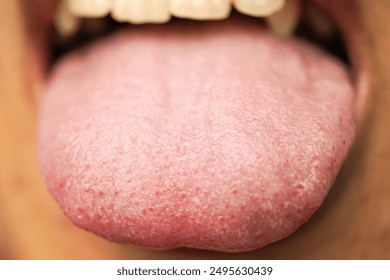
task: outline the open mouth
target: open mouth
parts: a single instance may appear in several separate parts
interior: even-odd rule
[[[235,1],[234,5],[239,12],[261,17],[229,16],[233,4],[229,1],[118,1],[58,1],[38,25],[36,20],[31,25],[36,31],[32,40],[32,57],[46,88],[41,110],[39,137],[39,151],[42,171],[48,188],[66,214],[78,226],[113,241],[160,249],[186,247],[236,252],[255,249],[288,236],[307,220],[321,204],[333,183],[353,141],[357,121],[362,110],[366,93],[367,72],[357,7],[355,1]],[[106,16],[109,12],[115,20],[139,24],[151,22],[164,24],[134,26],[115,23]],[[172,16],[213,21],[170,20]],[[52,32],[54,24],[60,34],[53,41]],[[83,20],[79,18],[92,16],[103,19]],[[38,5],[27,12],[38,13]],[[84,38],[92,38],[92,42],[86,43]]]

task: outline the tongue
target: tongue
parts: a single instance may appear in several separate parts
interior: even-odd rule
[[[47,86],[47,95],[42,108],[39,139],[41,166],[49,189],[64,211],[76,225],[113,241],[153,248],[191,247],[224,251],[243,251],[261,247],[289,235],[308,219],[321,204],[333,182],[351,144],[355,129],[353,110],[353,91],[347,73],[340,63],[319,50],[296,39],[282,41],[269,35],[256,23],[237,19],[223,22],[207,23],[184,23],[161,26],[130,27],[64,58],[53,72]]]

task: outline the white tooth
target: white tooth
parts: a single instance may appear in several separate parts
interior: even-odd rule
[[[248,15],[258,17],[262,17],[271,15],[282,8],[285,2],[285,0],[233,0],[235,8],[240,12]]]
[[[112,0],[69,0],[69,8],[72,14],[79,17],[87,17],[92,18],[99,17],[103,17],[108,15],[111,9],[112,5]]]
[[[171,12],[174,16],[182,18],[187,18],[199,20],[217,20],[224,19],[228,17],[231,11],[231,0],[171,0]]]
[[[265,18],[267,22],[270,29],[277,35],[283,37],[290,37],[294,32],[299,22],[300,14],[300,9],[298,1],[294,0],[290,0],[285,3],[283,8],[270,16]]]
[[[129,22],[134,24],[153,23],[162,23],[166,22],[170,20],[171,16],[169,12],[169,0],[113,0],[114,2],[113,8],[111,14],[114,19],[118,21],[124,21]]]
[[[68,0],[63,0],[59,5],[54,18],[54,24],[58,33],[59,34],[64,37],[69,37],[75,34],[79,30],[81,23],[81,19],[76,17],[70,13],[68,3],[69,5]]]

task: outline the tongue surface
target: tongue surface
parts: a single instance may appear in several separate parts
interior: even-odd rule
[[[354,134],[353,93],[346,71],[339,63],[313,47],[297,40],[284,41],[273,38],[255,23],[236,19],[223,22],[207,23],[184,23],[161,26],[130,27],[64,58],[53,72],[47,86],[47,94],[42,107],[39,138],[40,159],[47,186],[62,208],[75,224],[110,240],[153,248],[193,247],[225,251],[243,251],[260,247],[289,235],[308,219],[320,205],[332,184],[351,144]]]

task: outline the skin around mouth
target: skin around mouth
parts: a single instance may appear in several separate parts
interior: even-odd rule
[[[120,32],[64,57],[52,73],[47,85],[47,93],[41,110],[39,144],[41,166],[47,185],[65,213],[76,225],[113,241],[160,249],[186,247],[234,252],[258,248],[289,235],[308,219],[320,205],[328,192],[352,143],[355,131],[354,93],[346,70],[340,62],[312,46],[296,39],[282,40],[274,38],[252,21],[232,19],[210,25],[205,23],[142,27]]]

